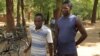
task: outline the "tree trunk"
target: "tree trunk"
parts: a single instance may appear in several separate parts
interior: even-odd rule
[[[11,32],[14,31],[15,26],[14,25],[13,11],[13,0],[6,0],[6,11],[7,23],[7,32]]]
[[[62,5],[62,0],[56,0],[56,10],[55,14],[56,18],[54,19],[58,19],[61,15],[61,11]]]
[[[21,8],[22,20],[22,24],[25,28],[26,25],[24,15],[24,0],[21,0]]]
[[[32,11],[28,11],[27,14],[28,21],[30,21],[31,17]]]
[[[47,25],[49,24],[49,10],[46,16],[45,23],[45,25]]]
[[[17,26],[20,26],[20,0],[17,0]]]
[[[92,24],[96,23],[96,14],[97,8],[98,0],[94,0],[94,4],[92,14],[91,22]]]
[[[22,22],[24,33],[27,37],[26,28],[26,22],[24,16],[24,0],[21,0],[21,10],[22,18]]]

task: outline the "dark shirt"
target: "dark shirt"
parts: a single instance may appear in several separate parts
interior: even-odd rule
[[[75,42],[75,38],[77,31],[75,26],[76,22],[76,16],[74,15],[69,15],[68,17],[64,17],[62,16],[57,22],[58,27],[59,29],[58,42],[58,53],[69,54],[78,52],[76,50]]]

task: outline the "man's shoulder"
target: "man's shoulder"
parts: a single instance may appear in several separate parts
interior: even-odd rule
[[[44,29],[50,29],[48,26],[44,25],[41,27]]]
[[[68,17],[71,18],[76,18],[77,16],[72,14]]]
[[[48,32],[52,31],[51,30],[48,26],[44,25],[43,26],[43,30]]]
[[[60,17],[60,18],[56,20],[57,23],[62,20],[63,16]]]

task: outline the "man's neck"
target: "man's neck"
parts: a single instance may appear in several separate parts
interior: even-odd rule
[[[41,27],[36,27],[35,30],[37,30],[41,29],[42,25]]]
[[[68,17],[70,14],[71,13],[64,15],[64,17]]]
[[[70,16],[70,14],[66,15],[62,16],[65,18],[66,18]]]

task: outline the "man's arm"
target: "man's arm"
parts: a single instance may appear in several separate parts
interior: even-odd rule
[[[76,26],[80,33],[81,33],[81,37],[77,40],[76,45],[76,46],[80,44],[80,43],[86,39],[87,35],[87,33],[80,20],[77,19],[76,22]]]
[[[48,29],[47,40],[48,44],[48,48],[50,56],[53,56],[53,42],[52,33],[50,29]]]
[[[28,40],[30,41],[29,46],[24,50],[24,54],[25,53],[31,48],[32,42],[31,38]]]
[[[32,37],[30,31],[31,33],[31,28],[30,26],[28,30],[27,28],[27,36],[29,41],[29,45],[24,51],[25,54],[31,47],[32,43]]]
[[[53,43],[48,43],[49,52],[50,56],[53,56]]]
[[[59,29],[57,24],[55,24],[55,32],[54,43],[54,55],[58,54],[56,53],[57,51],[57,40],[59,32]]]

